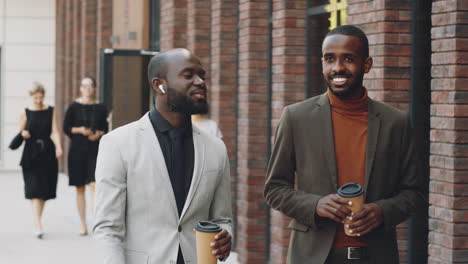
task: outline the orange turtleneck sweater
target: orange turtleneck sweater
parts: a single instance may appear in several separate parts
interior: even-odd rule
[[[338,180],[339,187],[348,182],[355,182],[360,183],[364,188],[365,180],[365,168],[368,122],[368,98],[367,91],[364,87],[363,95],[359,98],[355,99],[347,99],[345,100],[335,96],[329,89],[327,93],[330,101],[336,161]],[[367,240],[365,236],[361,237],[353,237],[345,235],[343,224],[338,224],[333,247],[338,248],[356,246],[360,247],[367,246]]]

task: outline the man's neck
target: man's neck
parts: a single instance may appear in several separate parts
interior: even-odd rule
[[[176,112],[166,111],[157,107],[158,112],[174,127],[177,128],[183,127],[190,123],[191,121],[190,115],[188,115]]]
[[[342,100],[353,100],[361,98],[364,94],[365,92],[365,88],[362,86],[360,86],[360,88],[355,90],[352,94],[347,94],[346,96],[342,96],[332,93],[334,95],[338,98]]]

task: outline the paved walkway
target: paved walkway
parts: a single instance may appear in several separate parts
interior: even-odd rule
[[[57,199],[48,201],[44,209],[43,222],[45,235],[43,240],[38,240],[33,234],[32,211],[30,201],[24,198],[23,183],[21,172],[13,173],[0,172],[0,204],[2,208],[0,216],[0,264],[7,264],[80,264],[91,264],[96,262],[92,239],[90,236],[84,237],[79,237],[79,220],[76,209],[74,188],[68,186],[68,177],[60,175],[57,191]],[[234,253],[225,264],[236,264]],[[91,220],[88,226],[91,230]]]

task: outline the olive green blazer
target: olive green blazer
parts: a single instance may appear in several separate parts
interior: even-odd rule
[[[277,129],[275,142],[267,172],[267,179],[264,191],[265,200],[273,208],[292,218],[289,226],[292,230],[287,262],[291,264],[324,263],[332,246],[337,224],[328,218],[317,222],[315,216],[315,208],[320,197],[336,192],[338,187],[333,134],[329,100],[326,93],[302,102],[285,107]],[[409,120],[405,113],[385,104],[369,99],[368,110],[368,136],[367,140],[365,181],[366,203],[376,203],[383,209],[385,223],[367,235],[369,244],[370,263],[389,264],[399,263],[395,227],[410,216],[416,208],[425,202],[422,193],[422,182],[417,170]]]

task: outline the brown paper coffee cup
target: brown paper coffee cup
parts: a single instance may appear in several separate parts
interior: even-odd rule
[[[212,222],[206,221],[200,221],[195,228],[196,236],[197,263],[202,264],[216,264],[217,260],[216,256],[211,253],[212,251],[211,244],[214,240],[215,235],[221,231],[221,227],[217,224]]]
[[[362,186],[358,183],[351,182],[345,184],[339,188],[337,193],[342,197],[352,202],[351,206],[347,205],[348,208],[355,214],[362,210],[363,205],[365,201],[364,196],[364,192]],[[350,223],[351,221],[346,218],[344,222],[344,230],[346,235],[351,236],[356,236],[358,235],[354,233],[350,233],[348,228],[346,228],[346,225]]]

